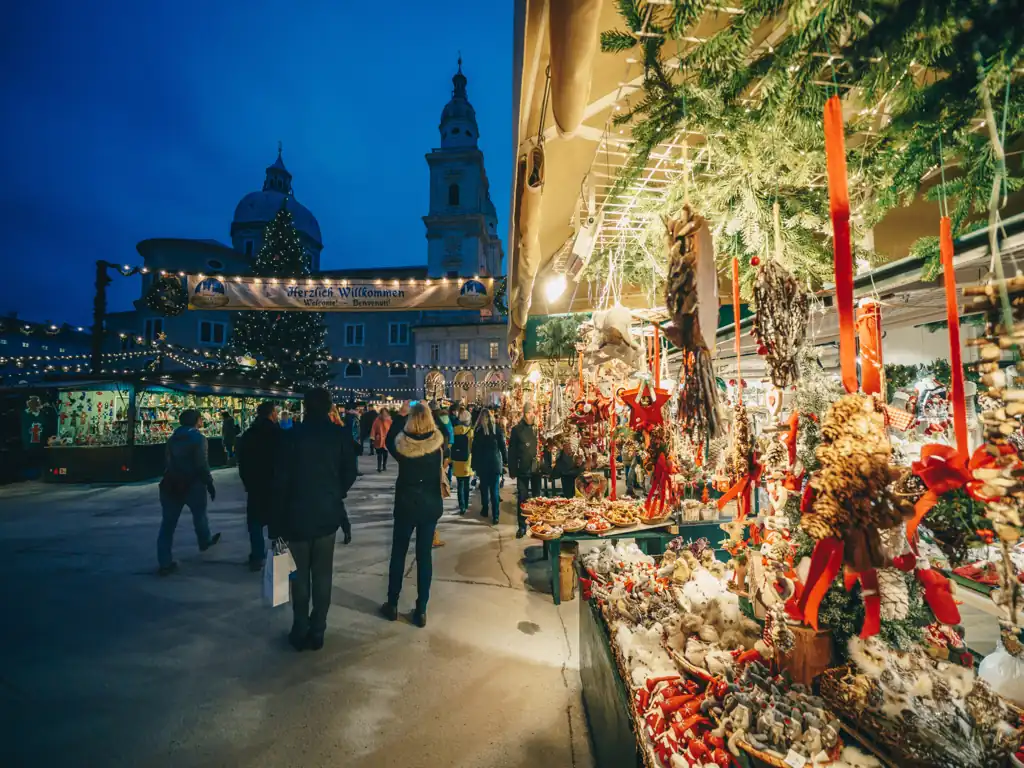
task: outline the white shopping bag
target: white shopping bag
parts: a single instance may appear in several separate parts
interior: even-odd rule
[[[270,607],[275,607],[289,602],[289,575],[297,569],[294,560],[284,541],[279,539],[273,542],[265,560],[263,572],[262,592],[264,604]]]

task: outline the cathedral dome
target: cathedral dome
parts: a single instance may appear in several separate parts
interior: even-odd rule
[[[283,201],[287,196],[286,208],[291,213],[297,231],[322,246],[321,232],[318,222],[312,213],[294,198],[291,185],[292,176],[284,166],[280,149],[275,162],[266,169],[266,178],[262,190],[252,192],[244,196],[236,207],[231,228],[233,237],[237,230],[250,228],[254,225],[264,226],[272,220],[280,209]]]
[[[476,119],[475,110],[468,101],[466,89],[467,79],[461,70],[461,56],[458,62],[458,70],[452,79],[453,85],[452,98],[443,108],[439,128],[442,148],[475,148],[479,134]]]

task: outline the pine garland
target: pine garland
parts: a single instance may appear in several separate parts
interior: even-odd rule
[[[714,4],[704,0],[675,0],[670,4],[623,0],[617,4],[626,28],[604,32],[601,45],[610,53],[639,46],[645,70],[643,89],[614,122],[631,125],[632,152],[612,195],[627,191],[658,144],[675,137],[682,128],[708,137],[690,164],[689,200],[729,236],[715,238],[721,261],[739,257],[745,273],[750,256],[763,254],[774,200],[782,206],[788,270],[817,287],[831,276],[827,192],[821,178],[824,171],[822,108],[830,92],[852,93],[859,110],[849,119],[849,130],[861,132],[849,151],[853,243],[893,208],[911,202],[919,193],[923,177],[938,181],[926,191],[928,199],[949,198],[955,237],[967,231],[969,215],[987,207],[995,165],[987,135],[973,124],[979,112],[976,89],[983,78],[990,93],[1005,95],[1007,145],[1024,133],[1024,89],[1020,88],[1019,62],[1024,52],[1024,32],[1018,3],[981,0],[878,2],[871,0],[736,0],[743,12],[730,16],[730,23],[697,46],[682,39]],[[681,180],[663,197],[646,201],[652,214],[677,210],[683,196]],[[759,26],[786,20],[790,32],[773,47],[764,46]],[[1024,187],[1019,161],[1008,166],[1007,193]],[[947,169],[944,180],[939,176],[940,142]],[[860,250],[854,255],[875,261],[873,253]],[[751,277],[743,276],[744,295],[748,295]]]

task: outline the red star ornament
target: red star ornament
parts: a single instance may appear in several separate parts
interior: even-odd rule
[[[662,408],[668,401],[670,396],[666,389],[656,388],[645,383],[634,389],[623,391],[621,395],[623,401],[630,409],[630,428],[634,430],[641,430],[646,431],[663,423]]]

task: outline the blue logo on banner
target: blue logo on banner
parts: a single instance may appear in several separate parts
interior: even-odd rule
[[[225,306],[229,302],[223,282],[217,278],[211,277],[207,277],[198,283],[191,298],[191,302],[194,306],[204,308],[215,308]]]

